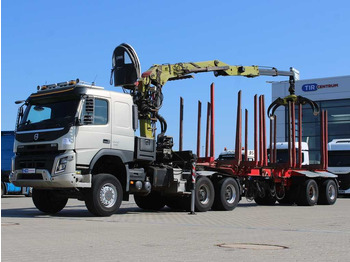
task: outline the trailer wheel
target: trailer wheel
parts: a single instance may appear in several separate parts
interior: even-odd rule
[[[156,191],[152,191],[151,193],[145,196],[143,195],[134,195],[134,198],[135,202],[139,208],[147,210],[150,210],[157,211],[161,209],[165,206],[165,201],[161,194],[160,193]]]
[[[308,179],[301,185],[298,199],[297,204],[301,206],[311,206],[315,205],[318,201],[319,194],[318,187],[316,181],[312,179]]]
[[[214,201],[215,195],[215,190],[213,184],[209,178],[205,177],[201,177],[197,180],[196,185],[196,194],[195,203],[196,211],[201,212],[205,212],[211,209],[212,206]]]
[[[337,186],[334,180],[329,179],[327,180],[326,180],[320,185],[319,192],[320,190],[318,204],[325,205],[332,205],[336,202],[337,198]]]
[[[240,192],[239,187],[235,179],[231,178],[222,178],[217,184],[215,188],[215,197],[214,201],[213,206],[212,208],[216,210],[224,210],[226,211],[233,210],[238,204],[240,196]]]
[[[114,176],[110,174],[99,174],[93,176],[92,181],[92,188],[85,192],[85,203],[87,208],[93,215],[100,216],[110,216],[118,211],[122,201],[123,195],[123,190],[121,185],[118,179]]]
[[[63,209],[66,205],[68,200],[68,198],[63,196],[58,195],[56,191],[50,190],[33,189],[32,192],[32,198],[33,202],[37,209],[45,213],[49,214],[53,214],[57,213]]]

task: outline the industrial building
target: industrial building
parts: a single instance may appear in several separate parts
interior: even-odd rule
[[[318,103],[320,110],[327,110],[328,114],[328,142],[337,139],[350,138],[350,75],[346,76],[330,77],[325,78],[309,79],[296,81],[296,94],[310,99]],[[320,159],[319,151],[320,145],[320,128],[319,121],[320,115],[314,116],[310,107],[306,105],[303,108],[303,125],[302,127],[303,141],[308,143],[310,151],[310,163],[319,163]],[[281,107],[276,111],[277,121],[277,142],[287,141],[287,125],[285,120],[287,119],[287,108]],[[272,82],[272,101],[279,97],[286,97],[289,93],[288,91],[289,85],[288,81]]]

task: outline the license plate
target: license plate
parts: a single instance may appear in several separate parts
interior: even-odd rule
[[[35,168],[24,168],[26,169],[22,169],[22,173],[27,174],[32,174],[36,173],[36,172]]]

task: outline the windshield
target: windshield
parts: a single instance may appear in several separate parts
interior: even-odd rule
[[[333,167],[350,167],[350,151],[329,151],[329,161],[328,166]]]
[[[220,154],[217,160],[234,160],[235,158],[235,154]],[[242,160],[245,161],[246,161],[245,156],[244,152],[243,154],[242,152]],[[248,155],[248,161],[253,161],[254,158],[253,157],[249,157]]]
[[[288,163],[289,159],[288,152],[288,150],[284,149],[280,149],[276,150],[277,155],[276,162],[277,163]],[[305,159],[305,152],[302,151],[302,163],[304,163]],[[268,148],[268,159],[271,163],[270,155],[270,151]],[[297,158],[298,160],[298,149],[296,149]]]
[[[277,154],[276,163],[288,163],[289,158],[288,155],[288,150],[277,150]]]
[[[23,117],[18,127],[18,130],[44,129],[49,128],[63,127],[73,124],[79,102],[79,100],[75,99],[68,100],[48,102],[36,101],[32,101],[28,104]]]
[[[218,158],[218,160],[231,160],[235,158],[235,155],[233,154],[220,154]]]

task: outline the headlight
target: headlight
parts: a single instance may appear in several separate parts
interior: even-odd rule
[[[68,159],[68,157],[63,157],[65,158],[61,158],[58,163],[55,173],[60,173],[65,171],[67,165]]]

